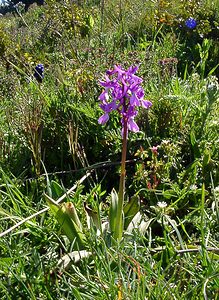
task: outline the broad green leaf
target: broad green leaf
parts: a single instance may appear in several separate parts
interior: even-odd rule
[[[133,196],[129,202],[125,205],[123,210],[124,212],[124,229],[126,230],[136,214],[137,214],[140,208],[140,200],[138,196]]]
[[[60,209],[58,211],[57,210],[56,217],[59,223],[62,227],[63,232],[64,232],[71,242],[75,242],[75,245],[78,250],[78,248],[79,246],[79,249],[84,248],[85,241],[85,237],[82,231],[81,230],[74,221],[72,217],[71,216],[70,217],[71,213],[69,213],[69,207],[65,205],[68,205],[68,203],[64,203],[66,204],[62,204]]]
[[[83,228],[79,218],[77,212],[73,203],[72,202],[68,202],[63,204],[62,203],[62,207],[65,207],[66,211],[66,212],[69,216],[74,222],[80,230],[81,232]]]
[[[51,188],[51,190],[53,198],[55,198],[55,199],[60,197],[62,196],[64,191],[63,190],[62,186],[58,183],[56,181],[52,180],[50,184]]]
[[[60,205],[58,204],[52,199],[46,195],[47,202],[52,212],[59,223],[64,233],[68,238],[70,242],[74,242],[74,249],[83,249],[85,245],[86,240],[85,236],[82,231],[82,228],[81,223],[77,224],[78,221],[75,214],[76,212],[73,203],[65,203]]]
[[[117,222],[117,218],[118,202],[118,196],[117,192],[113,189],[111,193],[111,203],[109,213],[109,219],[110,229],[112,234],[116,232]]]

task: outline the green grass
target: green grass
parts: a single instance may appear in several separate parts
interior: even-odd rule
[[[218,65],[219,61],[217,1],[174,1],[174,7],[170,1],[133,1],[84,1],[79,5],[66,1],[50,1],[43,7],[33,7],[26,13],[20,10],[21,16],[6,15],[0,19],[0,156],[0,299],[96,299],[125,300],[167,299],[219,299],[219,153],[219,102]],[[115,114],[104,127],[96,122],[101,114],[98,99],[101,89],[98,83],[107,69],[112,68],[114,64],[121,64],[125,69],[131,65],[139,65],[138,73],[143,79],[145,98],[153,102],[151,111],[140,111],[137,120],[141,132],[129,134],[128,143],[126,183],[126,204],[133,196],[140,200],[140,216],[135,227],[124,233],[120,243],[113,240],[107,223],[111,199],[110,195],[113,188],[118,191],[122,142],[120,121]],[[45,193],[54,199],[73,202],[82,226],[86,241],[83,249],[88,255],[75,251],[78,246],[76,239],[70,242],[61,229],[62,225],[48,208]],[[45,79],[40,85],[33,80],[32,73],[37,62],[45,64]],[[190,15],[198,20],[198,27],[193,31],[188,31],[183,24]],[[68,192],[88,171],[92,171],[90,175]],[[95,220],[106,225],[99,232]],[[157,146],[157,155],[150,149]],[[63,268],[62,260],[68,265]]]

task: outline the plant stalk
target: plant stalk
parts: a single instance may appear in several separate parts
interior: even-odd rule
[[[125,192],[125,185],[126,167],[126,163],[127,143],[127,122],[126,118],[124,118],[123,135],[122,151],[121,168],[120,182],[119,186],[118,201],[117,216],[118,224],[118,231],[115,232],[115,239],[119,240],[120,241],[122,239],[123,227],[124,226],[123,213],[124,198]]]

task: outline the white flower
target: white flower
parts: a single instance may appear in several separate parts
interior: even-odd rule
[[[197,190],[197,186],[195,184],[191,184],[193,185],[190,185],[190,190]]]
[[[170,140],[162,140],[162,144],[167,145],[170,143]]]
[[[215,187],[214,191],[215,193],[219,193],[219,186]]]
[[[158,207],[163,208],[167,207],[167,203],[163,201],[161,203],[160,200],[157,204]]]

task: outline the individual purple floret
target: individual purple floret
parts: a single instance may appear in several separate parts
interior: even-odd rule
[[[105,80],[99,82],[104,89],[99,98],[101,102],[100,107],[105,113],[99,118],[98,123],[101,124],[105,124],[109,119],[109,113],[112,111],[118,111],[122,118],[121,120],[123,128],[125,123],[127,124],[127,129],[134,132],[138,132],[139,128],[134,119],[138,113],[137,107],[141,106],[147,109],[151,107],[152,103],[148,100],[144,100],[144,91],[141,85],[143,80],[135,74],[138,69],[138,67],[131,66],[127,71],[123,69],[119,66],[114,66],[114,70],[108,70],[105,76]]]
[[[195,29],[197,25],[197,21],[193,18],[191,17],[189,18],[185,21],[185,23],[186,27],[190,29]]]
[[[35,71],[33,75],[36,79],[38,82],[42,83],[42,81],[44,77],[44,66],[43,64],[39,64],[35,67]]]

